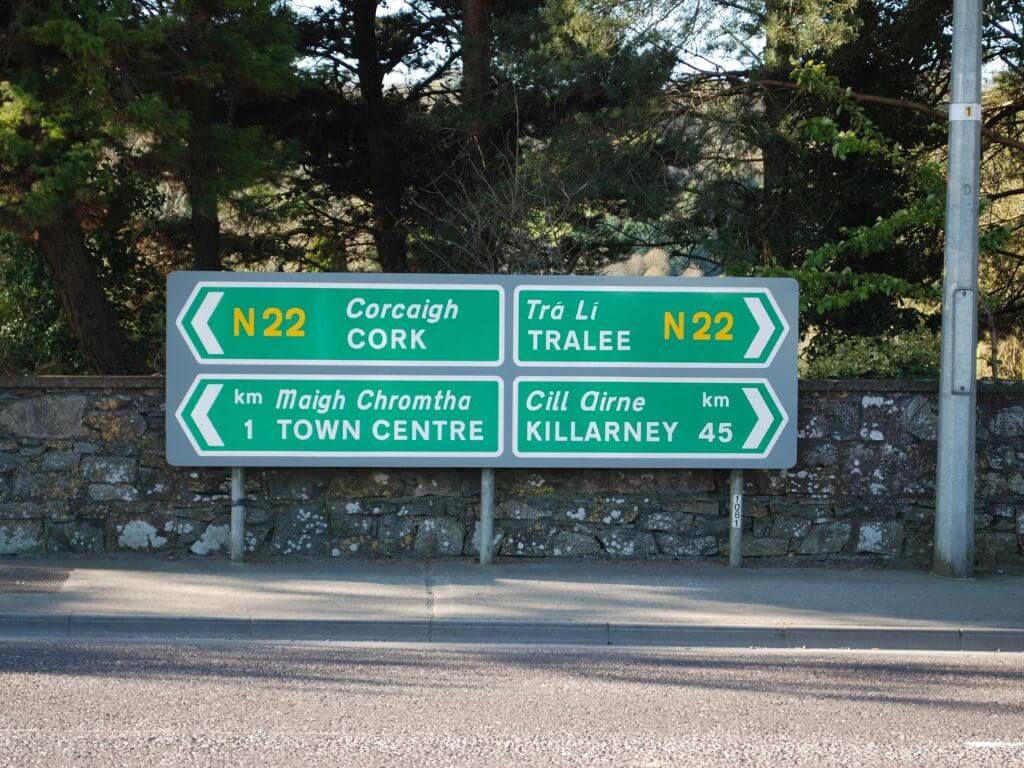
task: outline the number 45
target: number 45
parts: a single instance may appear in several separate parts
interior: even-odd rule
[[[720,442],[727,443],[731,441],[733,437],[731,423],[719,423],[717,429],[717,438]],[[699,434],[699,439],[714,443],[716,439],[716,432],[714,423],[707,423],[702,429]]]

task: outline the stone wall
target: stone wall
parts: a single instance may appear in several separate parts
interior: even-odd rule
[[[144,551],[177,556],[223,555],[228,541],[228,471],[168,468],[163,453],[164,410],[162,378],[0,378],[0,555]],[[933,529],[936,404],[935,382],[806,382],[801,383],[799,464],[793,470],[748,472],[744,555],[790,562],[890,562],[909,565],[929,563]],[[479,470],[380,470],[248,470],[247,547],[255,556],[373,557],[457,557],[476,553]],[[497,473],[496,537],[500,555],[514,557],[722,557],[727,554],[726,471],[501,471]],[[979,399],[976,550],[982,568],[1024,568],[1024,384],[983,385]]]

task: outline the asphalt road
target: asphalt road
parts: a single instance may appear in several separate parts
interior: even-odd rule
[[[619,649],[387,647],[324,645],[258,646],[184,646],[0,643],[0,765],[7,767],[218,766],[403,766],[617,766],[999,766],[1024,765],[1024,655],[673,651],[651,652]]]

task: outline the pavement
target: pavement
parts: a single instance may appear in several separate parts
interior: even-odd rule
[[[1006,768],[1024,765],[1024,656],[1017,654],[949,654],[900,652],[684,649],[476,645],[463,647],[292,643],[256,644],[49,643],[36,641],[0,644],[0,764],[22,768],[105,768],[169,766],[364,768],[420,766],[586,768],[779,768],[960,768]]]
[[[200,640],[602,645],[625,646],[863,649],[1024,652],[1024,576],[991,575],[968,580],[949,580],[918,571],[871,569],[755,568],[732,569],[715,564],[674,562],[514,561],[484,567],[470,561],[231,563],[224,561],[139,559],[19,559],[0,562],[0,639],[26,638],[63,641]],[[7,592],[3,587],[16,575],[67,578],[57,590],[44,593]]]

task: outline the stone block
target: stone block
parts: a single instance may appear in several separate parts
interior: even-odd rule
[[[608,555],[618,558],[640,558],[647,557],[657,554],[658,550],[654,534],[630,528],[615,528],[598,532],[597,537],[603,549]]]
[[[81,454],[73,451],[50,451],[43,455],[40,465],[43,470],[48,471],[72,471],[78,468],[81,457]]]
[[[1024,558],[1020,554],[1018,538],[1017,534],[1012,532],[987,532],[978,532],[975,537],[975,552],[976,558],[980,563],[993,564],[999,563],[1006,564],[1024,562]]]
[[[96,501],[122,501],[126,502],[135,501],[138,497],[138,493],[136,489],[129,485],[119,484],[115,485],[99,483],[89,485],[88,490],[89,498]]]
[[[73,521],[50,523],[46,525],[46,551],[50,553],[70,553],[95,555],[102,554],[105,550],[105,541],[104,530],[101,525],[91,522]]]
[[[117,546],[122,549],[127,549],[137,551],[152,551],[161,549],[167,545],[169,539],[151,520],[138,518],[129,520],[115,525]]]
[[[453,518],[444,517],[421,519],[417,528],[414,545],[414,553],[418,558],[453,557],[461,555],[463,549],[466,530],[462,522]]]
[[[995,435],[1002,437],[1024,437],[1024,406],[1014,405],[999,410],[989,424],[989,430]]]
[[[908,433],[920,440],[932,442],[937,440],[938,408],[934,399],[921,395],[917,395],[911,399],[903,413],[902,426]]]
[[[694,522],[694,516],[687,513],[656,510],[641,513],[636,524],[641,529],[650,531],[669,532],[677,533],[692,529]]]
[[[77,496],[81,490],[84,481],[73,474],[64,472],[32,472],[26,467],[16,472],[12,491],[15,498],[49,500],[63,500]]]
[[[327,538],[328,525],[325,515],[318,505],[288,505],[274,508],[274,528],[270,546],[273,554],[280,555],[296,555],[315,556],[324,554]]]
[[[332,513],[330,529],[332,538],[346,538],[352,536],[371,536],[374,532],[377,518],[373,516],[353,514],[336,515]]]
[[[851,524],[847,522],[830,522],[815,525],[799,547],[799,553],[808,555],[831,554],[838,553],[848,544],[852,528]]]
[[[858,538],[857,553],[872,553],[893,556],[900,555],[903,546],[904,530],[902,523],[896,522],[870,521],[860,523]]]
[[[698,536],[703,535],[717,537],[727,534],[730,524],[730,519],[722,514],[717,516],[696,516],[694,519],[694,524],[690,534]]]
[[[81,460],[80,474],[91,483],[114,484],[129,484],[134,481],[136,474],[136,460],[129,458],[102,456],[87,456]]]
[[[802,538],[808,535],[811,528],[811,520],[804,518],[782,517],[773,520],[770,529],[769,537],[778,539],[795,538]]]
[[[107,442],[134,441],[145,433],[147,426],[145,419],[138,413],[126,410],[124,411],[100,411],[87,414],[82,420],[83,424],[95,430],[101,439]]]
[[[406,495],[406,487],[401,470],[353,469],[333,470],[325,492],[328,497],[338,497],[344,500],[398,496]]]
[[[190,551],[194,554],[202,556],[230,552],[230,524],[211,524],[206,527],[196,541],[191,544]]]
[[[601,546],[597,538],[592,534],[575,531],[562,531],[555,536],[552,541],[551,555],[557,557],[579,557],[600,554]]]
[[[57,501],[14,501],[0,503],[0,519],[50,519],[57,520],[67,517],[67,506],[65,502]]]
[[[393,557],[413,554],[416,539],[417,523],[415,519],[394,515],[386,515],[376,519],[376,550],[381,554]]]
[[[537,557],[550,555],[554,547],[554,542],[560,531],[559,527],[538,522],[530,523],[523,521],[508,522],[504,527],[504,536],[500,549],[500,554],[508,556]]]
[[[708,556],[718,554],[718,541],[716,537],[710,536],[682,536],[666,533],[657,533],[655,537],[658,550],[663,554],[674,557]]]
[[[799,442],[797,465],[803,467],[818,467],[833,466],[837,464],[839,459],[839,449],[835,443],[823,441],[811,441],[805,440]]]
[[[523,520],[539,520],[546,517],[550,517],[552,513],[548,510],[522,499],[506,499],[495,505],[494,515],[496,519]]]
[[[304,470],[276,470],[268,473],[268,498],[273,499],[283,499],[305,501],[318,498],[326,484],[326,480],[321,473]]]
[[[769,538],[745,537],[742,542],[741,549],[742,557],[781,557],[787,555],[789,547],[789,538]],[[728,553],[728,544],[726,544],[724,555]]]
[[[46,395],[38,397],[16,400],[0,409],[0,432],[21,437],[40,438],[67,438],[77,436],[83,433],[83,417],[86,405],[86,396],[79,394],[66,394],[64,395]]]
[[[42,523],[37,521],[6,521],[0,523],[0,555],[10,555],[33,554],[41,552],[44,546],[42,531]]]

